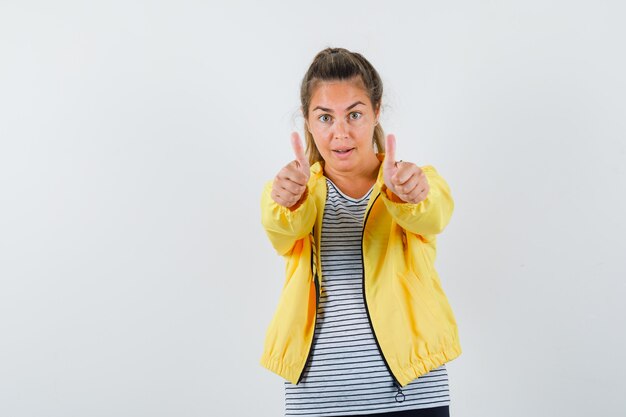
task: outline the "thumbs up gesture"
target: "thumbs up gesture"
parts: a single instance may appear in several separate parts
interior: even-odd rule
[[[427,178],[422,169],[415,164],[408,162],[395,160],[395,151],[396,143],[394,135],[390,134],[386,136],[386,149],[385,158],[383,162],[383,173],[385,185],[400,199],[404,202],[417,204],[426,198],[429,191],[429,186]]]
[[[288,208],[295,206],[302,198],[306,190],[306,186],[310,176],[310,166],[299,135],[296,131],[291,134],[291,143],[296,159],[292,161],[281,169],[275,177],[272,188],[271,197],[276,203]]]

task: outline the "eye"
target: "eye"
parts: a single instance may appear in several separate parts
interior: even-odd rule
[[[323,114],[319,116],[318,119],[319,120],[324,123],[330,121],[330,115],[326,114]]]
[[[350,118],[353,120],[357,120],[361,118],[362,116],[363,115],[359,112],[351,112],[350,114]]]

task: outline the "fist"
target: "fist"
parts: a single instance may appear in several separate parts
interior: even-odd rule
[[[310,167],[300,138],[297,132],[291,133],[291,143],[296,159],[292,161],[283,167],[274,178],[271,195],[272,199],[278,204],[288,208],[293,206],[300,201],[306,190],[306,186],[310,176]]]
[[[404,202],[416,204],[426,199],[429,189],[428,179],[420,167],[413,163],[395,160],[395,136],[391,134],[386,136],[386,149],[385,158],[383,162],[383,173],[385,184],[392,192]]]

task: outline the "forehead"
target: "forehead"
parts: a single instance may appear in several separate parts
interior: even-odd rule
[[[331,81],[320,81],[314,88],[311,98],[311,107],[320,106],[330,108],[336,107],[343,108],[357,101],[361,101],[367,104],[370,103],[368,94],[360,80],[333,80]]]

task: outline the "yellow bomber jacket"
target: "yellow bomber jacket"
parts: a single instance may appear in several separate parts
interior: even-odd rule
[[[421,167],[428,180],[430,188],[426,199],[416,204],[399,202],[384,183],[382,162],[366,211],[362,239],[363,284],[365,305],[378,346],[396,385],[403,387],[416,378],[459,356],[461,352],[457,323],[434,266],[436,255],[436,235],[442,232],[450,220],[454,205],[448,184],[431,165]],[[294,211],[278,204],[271,197],[272,181],[266,182],[261,199],[262,224],[273,247],[286,261],[285,280],[276,310],[266,332],[264,347],[260,362],[262,366],[295,384],[299,383],[312,347],[319,297],[324,287],[323,271],[318,256],[323,213],[326,200],[326,184],[322,165],[319,161],[311,166],[305,199]],[[381,162],[385,155],[381,153],[376,155]]]

